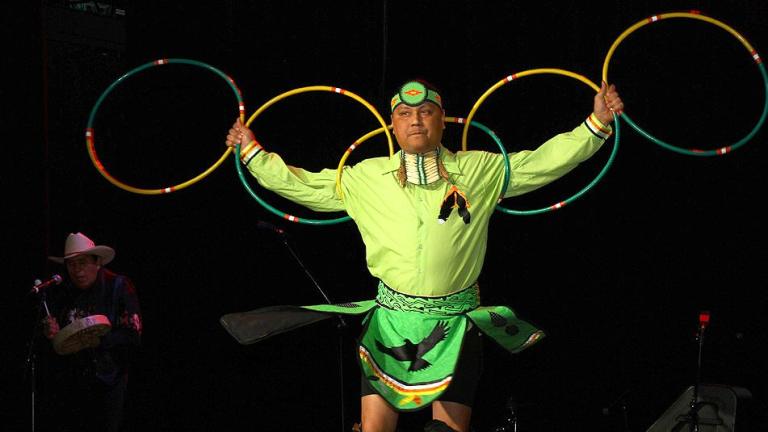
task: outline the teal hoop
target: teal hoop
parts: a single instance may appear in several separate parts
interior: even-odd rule
[[[227,149],[212,166],[193,178],[173,186],[151,189],[134,187],[116,178],[108,172],[99,158],[95,148],[94,120],[100,106],[112,90],[129,77],[152,67],[170,64],[184,64],[197,66],[209,70],[224,79],[233,91],[238,102],[238,108],[240,119],[244,119],[245,108],[241,93],[233,79],[215,67],[199,61],[180,58],[170,58],[168,59],[161,59],[146,63],[133,69],[117,79],[101,94],[92,108],[87,123],[85,134],[88,153],[93,164],[102,176],[114,185],[129,192],[147,195],[153,195],[169,193],[185,188],[203,179],[222,164],[231,151],[231,147]]]
[[[592,188],[597,183],[602,179],[614,161],[618,149],[620,137],[620,126],[619,117],[614,112],[613,116],[614,120],[613,124],[614,126],[614,144],[608,160],[599,173],[591,182],[569,198],[553,205],[538,209],[530,210],[515,210],[506,208],[498,205],[496,209],[506,214],[519,215],[534,215],[560,209],[576,200]],[[621,119],[625,116],[622,114]]]
[[[639,134],[652,142],[664,148],[684,155],[703,156],[720,156],[732,152],[745,144],[753,138],[762,127],[768,115],[768,75],[763,64],[761,63],[757,65],[762,77],[765,97],[765,100],[762,113],[757,123],[748,134],[733,144],[712,150],[705,150],[692,148],[688,149],[679,147],[665,142],[652,135],[638,125],[623,111],[621,118]]]
[[[511,170],[508,152],[500,139],[495,132],[480,122],[473,120],[470,125],[478,128],[483,131],[491,137],[497,145],[504,159],[505,165],[505,169],[503,185],[500,195],[497,202],[500,203],[504,196],[508,187]],[[454,118],[456,119],[455,123],[463,124],[466,123],[466,119],[462,118]],[[503,212],[506,209],[497,204],[496,209]],[[446,117],[446,120],[455,119],[452,117]]]
[[[642,136],[654,143],[664,148],[684,155],[701,156],[720,156],[731,152],[747,143],[758,131],[762,126],[768,114],[768,77],[760,56],[743,35],[728,25],[714,18],[703,15],[697,11],[689,12],[675,12],[658,14],[637,22],[624,31],[613,43],[604,60],[602,74],[603,81],[608,82],[608,69],[610,61],[616,49],[625,38],[640,28],[665,19],[686,18],[709,23],[721,28],[736,38],[746,49],[756,64],[762,76],[765,100],[762,113],[757,123],[747,135],[735,143],[712,150],[706,150],[691,148],[687,149],[669,144],[657,138],[641,128],[624,112],[621,116],[626,122]]]
[[[333,219],[319,219],[301,218],[281,211],[269,204],[260,197],[256,193],[250,185],[246,178],[239,155],[240,155],[240,144],[238,143],[235,148],[234,156],[235,164],[239,178],[247,191],[257,202],[270,212],[281,218],[286,219],[292,222],[318,226],[323,225],[332,225],[348,221],[352,218],[345,216]]]
[[[524,210],[519,210],[509,209],[497,204],[496,209],[506,214],[521,215],[534,215],[546,212],[560,209],[574,201],[580,197],[602,179],[614,160],[618,150],[620,137],[620,129],[618,117],[615,113],[613,114],[615,135],[613,148],[608,160],[602,169],[592,181],[572,196],[564,200],[540,209]],[[538,69],[532,69],[510,75],[499,81],[489,88],[475,103],[467,118],[469,121],[473,121],[474,116],[478,109],[487,98],[500,87],[514,80],[527,76],[542,74],[552,74],[561,75],[573,78],[586,84],[598,93],[600,88],[586,77],[566,70],[555,68],[540,68]],[[467,127],[465,126],[462,137],[462,149],[467,150]]]

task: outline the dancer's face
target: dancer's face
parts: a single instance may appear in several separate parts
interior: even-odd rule
[[[426,102],[418,106],[414,107],[403,104],[398,105],[392,114],[393,133],[401,149],[408,153],[422,153],[432,151],[439,146],[445,126],[443,110],[432,102]]]

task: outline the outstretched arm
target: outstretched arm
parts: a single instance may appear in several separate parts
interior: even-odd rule
[[[256,140],[253,133],[241,120],[237,119],[229,130],[226,140],[226,145],[230,147],[240,146],[240,158],[257,180],[260,185],[290,200],[316,211],[327,212],[341,211],[345,209],[343,203],[336,194],[336,170],[326,169],[316,172],[312,172],[296,167],[287,165],[277,154],[264,151],[261,146]]]
[[[529,192],[547,184],[561,177],[594,154],[602,145],[612,132],[610,125],[613,121],[613,114],[621,115],[624,105],[615,86],[602,83],[600,90],[594,97],[593,106],[593,113],[579,126],[572,131],[558,135],[549,140],[533,151],[523,151],[509,154],[512,172],[505,197],[516,196]]]

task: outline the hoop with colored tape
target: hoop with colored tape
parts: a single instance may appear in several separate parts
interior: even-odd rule
[[[762,126],[768,114],[768,76],[759,54],[741,34],[728,25],[716,19],[702,15],[695,11],[690,12],[676,12],[659,14],[640,21],[629,27],[614,41],[605,58],[602,73],[602,80],[608,83],[608,71],[609,63],[616,49],[625,38],[640,28],[664,19],[679,18],[693,19],[712,24],[723,29],[738,39],[750,54],[757,66],[763,79],[763,83],[765,99],[763,110],[757,123],[748,134],[733,144],[720,147],[713,150],[707,150],[691,148],[684,148],[667,143],[649,133],[638,125],[624,112],[620,117],[641,135],[659,146],[678,153],[697,156],[707,156],[724,155],[742,146],[752,139]]]
[[[253,113],[246,123],[246,126],[250,126],[252,122],[268,108],[277,102],[293,95],[309,92],[318,91],[325,91],[340,94],[351,98],[357,101],[366,107],[376,118],[385,130],[387,128],[387,124],[378,112],[371,104],[355,93],[337,87],[327,86],[308,86],[291,90],[283,93],[271,99],[260,107],[257,111]],[[280,217],[288,220],[292,222],[314,225],[327,225],[340,223],[350,220],[349,216],[342,217],[331,219],[319,219],[301,218],[282,211],[272,206],[258,196],[247,180],[242,168],[242,164],[239,157],[235,157],[236,168],[241,181],[248,192],[259,204],[272,213]],[[392,138],[388,129],[386,132],[388,142],[390,158],[393,155],[394,149]],[[240,155],[240,145],[236,146],[236,155]]]
[[[337,168],[336,184],[337,190],[337,194],[343,198],[343,194],[341,188],[341,181],[343,169],[346,161],[352,152],[364,142],[373,137],[383,132],[384,128],[379,128],[364,135],[347,148],[341,159]],[[499,200],[499,202],[505,193],[509,181],[510,169],[508,154],[502,142],[494,132],[486,126],[478,122],[472,122],[472,126],[476,127],[482,130],[492,138],[497,145],[505,161],[505,173],[503,187]],[[462,124],[466,122],[464,118],[445,116],[444,120],[449,123]],[[391,129],[391,125],[386,129]]]
[[[554,68],[540,68],[528,70],[508,76],[493,85],[476,101],[467,118],[462,135],[462,149],[466,151],[467,147],[468,126],[474,117],[478,109],[487,98],[500,87],[514,80],[527,76],[542,74],[552,74],[561,75],[573,78],[586,84],[598,93],[600,88],[586,77],[566,70]],[[527,210],[517,210],[506,208],[500,205],[497,206],[497,210],[507,214],[520,215],[534,215],[560,209],[576,200],[589,190],[602,179],[614,160],[619,146],[620,130],[618,118],[614,113],[614,144],[610,155],[606,163],[594,179],[583,188],[570,197],[564,200],[543,208]]]
[[[203,172],[192,178],[177,185],[154,189],[139,188],[129,185],[110,174],[100,160],[95,148],[95,134],[93,124],[99,108],[106,98],[117,86],[128,78],[151,67],[172,64],[183,64],[201,67],[215,73],[226,81],[236,96],[240,118],[244,119],[245,109],[241,93],[233,79],[216,68],[200,61],[180,58],[171,58],[156,60],[142,65],[131,70],[113,82],[98,98],[90,113],[85,133],[87,149],[92,162],[101,175],[114,185],[129,192],[147,195],[155,195],[173,192],[187,187],[203,179],[217,168],[227,157],[232,150],[228,148],[217,161]]]

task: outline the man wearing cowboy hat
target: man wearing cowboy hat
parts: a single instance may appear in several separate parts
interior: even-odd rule
[[[55,422],[57,430],[83,430],[116,431],[120,429],[127,385],[128,368],[133,352],[139,346],[142,327],[140,307],[132,280],[103,267],[114,259],[115,251],[110,246],[97,245],[85,235],[79,232],[69,234],[65,241],[64,254],[60,257],[50,256],[50,260],[65,265],[69,278],[60,288],[49,290],[46,297],[51,313],[43,318],[43,335],[54,343],[57,354],[52,356],[52,406],[61,407],[54,411],[40,411],[47,417],[57,412],[48,422]],[[67,328],[76,328],[96,316],[101,320],[108,320],[110,330],[102,335],[87,331],[76,333],[75,348],[63,352],[58,348],[62,336],[68,336]]]

